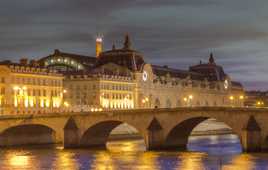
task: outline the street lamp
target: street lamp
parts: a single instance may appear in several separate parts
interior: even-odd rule
[[[189,106],[192,106],[193,95],[189,95],[188,98]]]
[[[194,95],[188,95],[188,96],[183,98],[183,101],[187,103],[187,106],[192,106],[192,101],[194,97],[192,96]]]

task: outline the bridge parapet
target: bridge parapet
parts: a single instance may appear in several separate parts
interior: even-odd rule
[[[193,128],[201,122],[207,119],[212,118],[225,123],[240,137],[241,143],[245,151],[250,151],[268,148],[267,138],[268,134],[268,108],[249,108],[211,107],[179,107],[181,108],[163,109],[144,109],[122,110],[95,112],[84,112],[76,113],[72,112],[62,113],[55,113],[35,115],[0,115],[0,138],[5,138],[1,134],[5,133],[5,137],[9,137],[6,132],[9,128],[18,127],[23,127],[23,125],[41,125],[53,130],[55,137],[55,143],[64,143],[65,147],[75,147],[104,145],[112,129],[122,123],[126,123],[136,128],[144,139],[148,149],[185,148],[190,134]],[[255,123],[259,126],[259,130],[253,130],[249,128],[245,128],[252,120],[252,115]],[[12,142],[2,143],[0,139],[0,146],[12,145]],[[24,134],[28,134],[26,130]]]

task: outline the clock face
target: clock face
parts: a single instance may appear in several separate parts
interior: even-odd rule
[[[143,81],[147,81],[148,77],[148,73],[145,71],[143,71],[143,73],[142,77]]]
[[[227,79],[224,81],[224,88],[227,89],[228,89],[229,85],[229,83]]]

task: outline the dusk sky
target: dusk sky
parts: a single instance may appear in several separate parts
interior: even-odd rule
[[[225,71],[235,80],[242,82],[247,89],[257,89],[268,90],[268,0],[262,0],[95,0],[0,0],[0,59],[17,60],[22,57],[37,58],[43,57],[53,53],[54,49],[60,49],[61,51],[86,55],[94,55],[95,44],[94,39],[98,33],[104,35],[104,49],[109,50],[114,42],[118,49],[122,44],[124,34],[129,33],[132,43],[132,47],[144,54],[146,62],[151,63],[186,69],[191,65],[197,64],[200,60],[207,61],[210,52],[214,53],[216,62],[224,67]]]

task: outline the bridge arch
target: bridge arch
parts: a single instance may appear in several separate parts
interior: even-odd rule
[[[142,138],[144,138],[144,134],[139,129],[132,125],[126,122],[115,120],[108,120],[106,121],[102,121],[91,126],[82,134],[79,144],[80,147],[87,147],[102,148],[106,148],[106,144],[112,131],[117,127],[122,124],[125,123],[130,126],[136,129]]]
[[[207,120],[212,118],[213,117],[198,116],[196,117],[194,117],[186,119],[178,123],[173,127],[171,129],[167,134],[164,141],[164,148],[168,150],[186,150],[187,148],[188,140],[194,128],[200,124],[201,123]],[[234,131],[234,130],[229,124],[224,121],[221,122],[223,123],[230,128],[230,130],[234,132],[235,134],[239,136],[241,134],[236,134]],[[216,119],[218,121],[222,121],[217,119]],[[240,144],[241,146],[241,142],[240,140]]]
[[[56,131],[55,131],[51,128],[47,126],[39,124],[25,124],[21,125],[16,125],[8,128],[3,131],[0,135],[0,146],[11,146],[30,145],[36,145],[49,144],[56,143]]]

